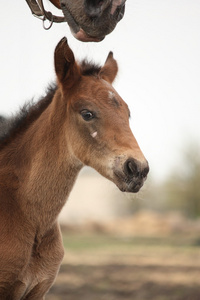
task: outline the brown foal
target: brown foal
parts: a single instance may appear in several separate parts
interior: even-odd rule
[[[127,105],[111,85],[117,73],[118,68],[111,52],[109,54],[103,68],[84,61],[78,65],[71,50],[68,45],[65,37],[58,44],[55,50],[55,69],[57,77],[57,85],[51,88],[45,97],[32,106],[23,108],[17,117],[2,121],[0,126],[0,300],[42,300],[54,281],[64,254],[61,235],[57,219],[60,212],[75,182],[77,175],[83,166],[87,165],[92,167],[105,177],[114,182],[123,192],[137,192],[142,186],[146,178],[149,169],[148,164],[137,143],[129,127],[129,117],[130,113]]]

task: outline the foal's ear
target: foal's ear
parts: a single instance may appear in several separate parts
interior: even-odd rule
[[[54,59],[55,69],[58,81],[63,87],[64,88],[68,88],[72,87],[75,82],[77,81],[80,76],[80,71],[78,66],[75,61],[74,55],[68,44],[67,40],[68,39],[64,37],[58,44],[56,47],[54,54]]]
[[[101,69],[99,73],[99,76],[103,79],[111,83],[113,82],[117,74],[118,70],[118,66],[116,61],[113,57],[113,53],[111,52],[110,51],[103,67]]]

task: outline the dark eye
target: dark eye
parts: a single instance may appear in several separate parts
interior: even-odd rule
[[[91,112],[87,110],[82,110],[81,113],[82,118],[86,121],[89,121],[94,118],[94,114]]]

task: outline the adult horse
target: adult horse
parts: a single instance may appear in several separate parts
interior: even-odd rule
[[[2,120],[0,127],[0,285],[0,300],[42,300],[54,281],[63,257],[63,249],[61,236],[57,218],[73,186],[79,172],[84,165],[89,165],[95,169],[101,174],[115,183],[121,191],[130,192],[138,192],[145,180],[149,171],[148,164],[137,143],[129,127],[129,121],[130,113],[127,105],[111,85],[117,73],[117,64],[110,51],[103,68],[83,61],[80,65],[76,62],[72,51],[68,46],[66,38],[62,38],[55,50],[55,69],[57,77],[57,84],[48,91],[47,95],[36,104],[29,107],[25,106],[15,118]]]
[[[35,16],[42,17],[45,21],[47,18],[50,22],[49,29],[53,22],[65,22],[67,21],[74,36],[79,40],[87,42],[88,41],[93,41],[97,42],[102,40],[108,34],[113,31],[117,24],[122,18],[124,14],[125,8],[125,0],[60,0],[49,0],[52,4],[63,11],[64,17],[55,16],[50,12],[46,11],[42,0],[26,0],[32,12]]]

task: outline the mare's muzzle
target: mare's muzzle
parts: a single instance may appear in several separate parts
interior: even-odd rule
[[[125,11],[125,4],[126,0],[84,0],[84,8],[86,15],[87,15],[92,18],[100,18],[103,13],[105,9],[107,9],[108,6],[110,10],[110,15],[118,22],[122,19]]]
[[[125,0],[78,0],[74,1],[70,0],[60,0],[61,6],[62,9],[67,22],[70,27],[72,32],[77,39],[84,41],[100,41],[108,34],[113,31],[116,25],[123,17],[125,10]]]

